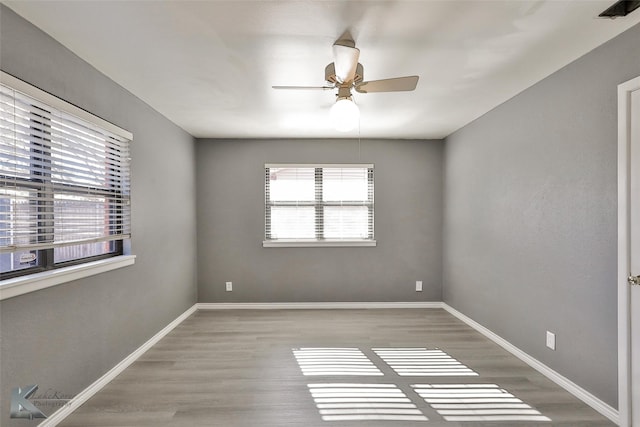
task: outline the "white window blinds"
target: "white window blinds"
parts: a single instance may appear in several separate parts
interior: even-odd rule
[[[121,240],[130,236],[130,161],[129,145],[131,134],[56,98],[32,88],[28,95],[9,85],[8,81],[25,88],[24,83],[3,74],[0,86],[0,253],[51,248],[87,243]]]
[[[265,242],[292,241],[321,242],[374,241],[374,180],[373,165],[285,165],[267,164],[265,168]]]

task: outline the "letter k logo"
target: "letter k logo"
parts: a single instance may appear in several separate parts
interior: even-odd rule
[[[17,387],[12,389],[12,392],[10,408],[10,418],[23,418],[27,419],[42,418],[46,418],[46,415],[37,408],[29,401],[27,399],[37,391],[38,387],[37,385],[29,385],[23,388]]]

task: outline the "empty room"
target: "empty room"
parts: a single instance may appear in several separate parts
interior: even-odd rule
[[[640,426],[640,167],[640,2],[607,0],[438,0],[72,1],[0,0],[0,425],[4,427],[266,426],[353,427]]]

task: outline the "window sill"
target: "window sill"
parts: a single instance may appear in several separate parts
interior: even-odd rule
[[[376,247],[376,240],[355,240],[351,241],[345,240],[332,240],[316,241],[294,240],[279,240],[275,241],[263,241],[263,247],[267,248],[268,247]]]
[[[0,301],[21,295],[50,287],[117,269],[135,264],[136,255],[123,255],[96,261],[62,268],[0,281]]]

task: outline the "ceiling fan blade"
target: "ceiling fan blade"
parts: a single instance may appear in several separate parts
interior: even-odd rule
[[[412,91],[416,88],[419,76],[409,76],[403,77],[386,79],[363,82],[355,87],[356,91],[360,93],[390,92],[401,91]]]
[[[354,80],[360,52],[358,48],[338,44],[334,44],[333,49],[336,79],[341,83],[350,82]]]
[[[334,89],[334,86],[272,86],[273,89],[275,89],[282,90],[280,89],[289,90],[329,90]]]

